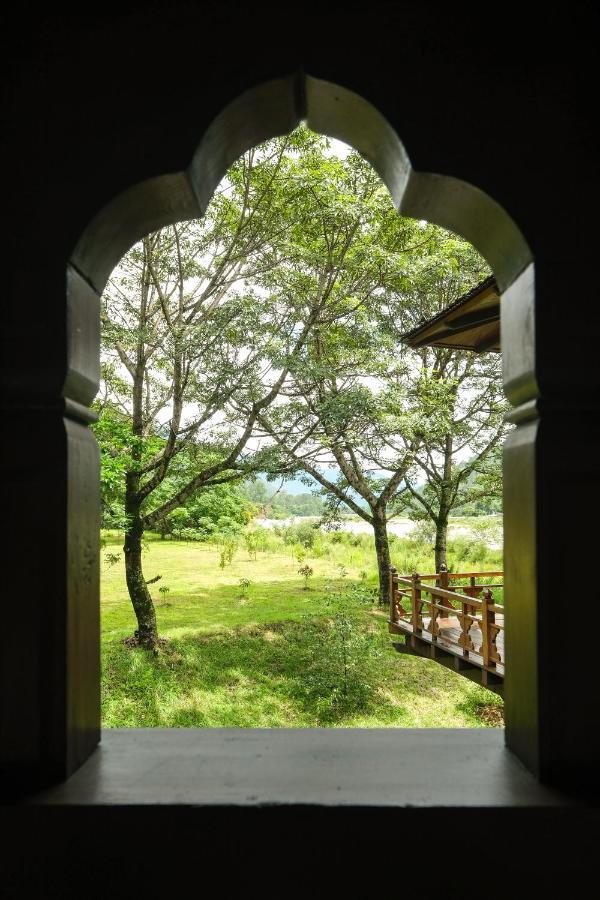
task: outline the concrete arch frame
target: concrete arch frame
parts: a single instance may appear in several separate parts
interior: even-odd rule
[[[99,692],[98,531],[97,447],[86,426],[98,383],[98,303],[107,277],[124,252],[142,235],[174,221],[201,215],[226,168],[245,150],[274,135],[287,133],[304,119],[312,129],[347,141],[370,161],[386,183],[400,213],[440,224],[469,239],[490,263],[502,291],[502,332],[505,388],[517,427],[505,450],[507,463],[505,492],[507,596],[510,608],[506,637],[510,671],[506,681],[507,745],[544,781],[559,784],[572,778],[574,754],[562,720],[555,710],[558,702],[569,703],[571,721],[584,715],[585,703],[574,694],[575,679],[555,670],[550,635],[538,623],[538,613],[547,603],[552,580],[547,567],[557,543],[543,534],[542,482],[562,464],[553,436],[554,409],[569,407],[558,370],[546,364],[548,351],[539,353],[541,336],[534,299],[533,253],[509,214],[485,192],[458,178],[414,171],[394,125],[368,101],[349,89],[300,73],[264,82],[240,95],[211,120],[186,170],[155,176],[125,188],[96,214],[75,245],[68,264],[64,343],[57,349],[54,381],[33,372],[10,385],[10,406],[18,427],[28,428],[32,411],[39,412],[40,432],[53,442],[57,470],[56,496],[44,489],[60,512],[54,551],[67,563],[52,578],[51,603],[44,601],[42,577],[37,578],[31,609],[14,616],[15,627],[32,629],[30,646],[8,649],[5,672],[24,672],[20,696],[16,699],[6,673],[4,719],[22,722],[4,749],[3,763],[12,771],[19,768],[47,782],[67,778],[92,754],[100,738]],[[585,735],[576,753],[582,782],[596,772],[597,744],[590,727],[578,730]],[[13,464],[20,483],[35,496],[34,457],[25,453]],[[547,347],[557,336],[546,326]],[[540,415],[545,416],[546,432],[540,436]],[[30,710],[26,721],[19,708]],[[590,662],[583,676],[592,675]]]
[[[399,213],[446,227],[468,239],[488,261],[505,296],[503,314],[524,317],[523,301],[533,303],[533,263],[531,251],[517,226],[499,204],[476,187],[448,175],[415,172],[399,136],[381,113],[359,95],[343,87],[300,73],[255,86],[230,103],[210,124],[185,172],[163,175],[136,185],[121,193],[92,220],[74,250],[70,262],[74,278],[83,278],[86,284],[82,301],[85,305],[89,286],[99,297],[114,266],[131,246],[145,234],[176,221],[203,215],[217,186],[231,164],[247,150],[272,137],[290,132],[303,120],[312,130],[346,141],[370,161],[387,186]],[[534,399],[521,385],[522,372],[515,372],[514,355],[505,354],[505,380],[509,397],[523,403]],[[511,690],[509,677],[507,695],[508,742],[519,752],[519,739],[512,740],[516,697],[523,692],[523,684]],[[512,573],[508,554],[507,589],[509,603],[519,594],[518,573]],[[507,630],[508,653],[512,660],[515,656],[509,623]],[[516,396],[514,389],[515,378],[520,386]]]

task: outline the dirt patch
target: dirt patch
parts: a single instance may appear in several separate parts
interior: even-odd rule
[[[495,727],[503,727],[505,722],[504,715],[504,707],[493,703],[480,706],[476,709],[475,713],[482,723],[488,726]]]
[[[130,649],[132,649],[140,647],[139,638],[135,635],[134,635],[123,640],[123,644]],[[168,644],[168,640],[164,638],[158,638],[157,645],[159,649],[165,649]]]

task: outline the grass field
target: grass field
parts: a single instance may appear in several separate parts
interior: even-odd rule
[[[161,580],[153,585],[160,635],[167,641],[157,657],[122,643],[134,632],[135,620],[125,585],[121,543],[110,535],[102,553],[102,604],[103,726],[108,727],[140,726],[239,727],[463,727],[501,724],[502,703],[497,696],[434,663],[395,652],[386,629],[386,615],[373,606],[370,596],[374,583],[372,552],[367,539],[335,543],[329,535],[300,562],[314,569],[307,591],[298,572],[297,546],[282,544],[252,558],[241,545],[230,564],[221,569],[219,545],[149,540],[144,556],[145,578],[161,574]],[[397,540],[394,559],[416,552],[409,542]],[[240,586],[240,579],[249,579],[249,586]]]

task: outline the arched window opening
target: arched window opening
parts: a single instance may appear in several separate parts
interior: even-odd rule
[[[506,432],[499,357],[455,340],[465,327],[498,331],[498,286],[487,264],[470,242],[426,220],[399,216],[388,189],[361,154],[302,126],[242,154],[214,190],[202,216],[149,232],[111,273],[102,296],[103,352],[96,432],[102,450],[103,540],[104,721],[106,725],[232,725],[461,726],[501,722],[501,705],[480,689],[415,656],[426,654],[498,690],[504,674],[502,587],[492,596],[502,570],[499,519],[500,449]],[[387,636],[387,617],[398,648],[413,655],[394,655]],[[93,228],[105,234],[109,217],[102,213]],[[399,185],[398,158],[389,171]],[[303,508],[314,515],[292,522]],[[79,252],[94,246],[85,236]],[[122,217],[123,197],[114,206]]]

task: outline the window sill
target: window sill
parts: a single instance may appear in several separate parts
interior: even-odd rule
[[[137,805],[234,806],[299,806],[396,808],[573,806],[574,800],[541,785],[505,747],[503,730],[495,729],[117,729],[103,731],[101,746],[67,782],[30,797],[27,804],[104,806]]]

